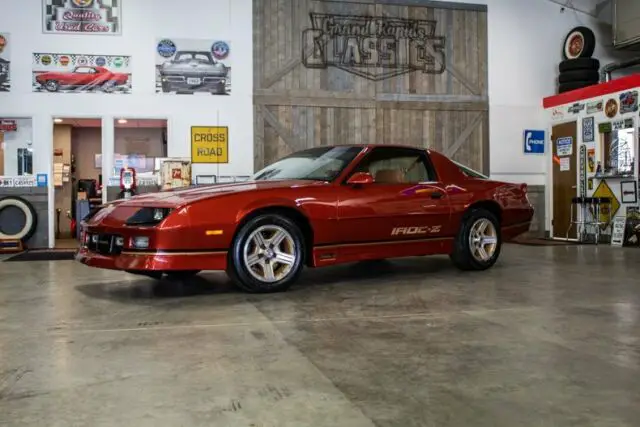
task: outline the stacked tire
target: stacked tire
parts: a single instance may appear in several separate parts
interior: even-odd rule
[[[594,85],[599,83],[599,74],[600,62],[597,58],[592,58],[595,48],[596,40],[593,31],[586,27],[579,26],[572,29],[565,39],[563,46],[563,60],[559,65],[558,93],[562,93]]]

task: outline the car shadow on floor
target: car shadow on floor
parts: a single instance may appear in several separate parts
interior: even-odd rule
[[[355,286],[380,285],[381,281],[387,279],[397,284],[404,280],[420,278],[428,276],[440,276],[444,273],[450,275],[452,279],[464,274],[474,274],[461,272],[454,268],[446,257],[438,257],[434,256],[357,262],[338,266],[304,270],[299,279],[287,292],[265,295],[251,295],[251,300],[264,298],[275,299],[285,298],[292,293],[313,292],[315,287],[322,285],[346,287]],[[76,290],[91,298],[133,303],[137,301],[160,299],[180,299],[198,296],[233,295],[245,300],[249,294],[238,289],[223,272],[203,272],[196,276],[183,280],[154,279],[141,277],[139,279],[77,285]]]

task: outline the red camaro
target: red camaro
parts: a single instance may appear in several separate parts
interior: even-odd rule
[[[39,73],[35,78],[38,83],[44,87],[47,91],[54,92],[58,91],[62,87],[66,88],[85,87],[83,88],[91,87],[100,88],[107,91],[111,90],[116,86],[121,86],[126,84],[129,78],[128,74],[120,73],[115,73],[103,67],[93,66],[80,66],[69,72],[47,72]]]
[[[145,194],[110,203],[83,220],[82,245],[75,258],[88,266],[120,270],[160,278],[163,274],[182,279],[204,270],[226,270],[237,285],[248,292],[269,292],[287,289],[296,279],[304,266],[319,267],[364,260],[437,254],[448,254],[455,265],[463,270],[483,270],[492,266],[498,258],[502,242],[528,231],[534,211],[527,197],[527,185],[495,181],[454,162],[434,151],[395,145],[347,145],[316,147],[295,153],[268,166],[254,175],[251,181]]]

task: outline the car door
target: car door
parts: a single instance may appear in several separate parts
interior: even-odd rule
[[[424,239],[442,237],[449,224],[450,218],[450,206],[445,188],[438,180],[425,150],[400,147],[376,147],[360,161],[351,173],[362,172],[370,173],[374,179],[373,183],[360,186],[347,187],[338,203],[338,229],[343,244],[380,243],[417,239]]]

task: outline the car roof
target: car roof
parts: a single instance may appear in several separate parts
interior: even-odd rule
[[[436,152],[438,151],[431,148],[415,146],[416,145],[402,144],[381,143],[379,144],[339,144],[324,146],[327,147],[349,147],[372,148],[401,148],[417,150],[422,150],[426,151],[430,153],[432,152]]]

